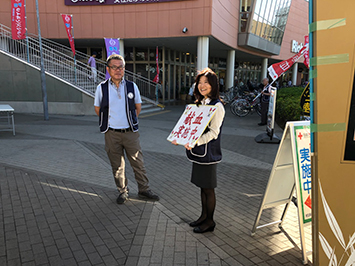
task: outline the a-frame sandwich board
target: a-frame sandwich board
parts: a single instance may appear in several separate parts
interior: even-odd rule
[[[304,224],[311,221],[311,202],[310,195],[306,198],[304,191],[306,180],[309,188],[306,192],[310,194],[311,185],[310,182],[310,175],[305,178],[303,176],[304,160],[309,159],[309,172],[310,174],[310,152],[308,152],[309,158],[306,158],[303,153],[310,146],[310,121],[296,121],[294,122],[287,122],[279,147],[261,203],[251,232],[251,236],[255,235],[256,230],[266,226],[277,224],[282,230],[282,224],[293,197],[296,196],[294,201],[298,210],[298,215],[300,238],[303,262],[306,265],[308,261],[305,243],[304,228]],[[263,210],[281,205],[285,204],[284,210],[280,219],[267,224],[259,225],[260,218]],[[300,163],[303,162],[302,168]]]

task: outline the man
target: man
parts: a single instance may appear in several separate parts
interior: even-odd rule
[[[159,200],[159,197],[152,192],[149,188],[149,183],[144,165],[142,153],[139,140],[138,125],[138,116],[141,110],[141,99],[137,84],[124,79],[125,61],[123,57],[117,54],[113,54],[107,58],[106,67],[111,78],[102,83],[97,87],[94,104],[96,113],[99,117],[100,127],[100,131],[105,134],[105,148],[111,164],[114,177],[117,188],[120,194],[117,199],[118,204],[124,203],[128,197],[128,192],[127,179],[125,175],[125,169],[124,150],[133,170],[138,186],[138,197],[154,200]]]
[[[90,66],[91,70],[91,76],[89,78],[90,80],[94,80],[95,84],[97,81],[97,75],[96,62],[95,57],[96,59],[97,53],[95,52],[93,52],[91,57],[90,57],[88,61],[88,65]]]
[[[267,123],[267,116],[269,104],[270,92],[270,87],[268,78],[264,78],[262,81],[262,83],[264,86],[262,91],[261,102],[261,122],[257,124],[260,126],[266,125]]]

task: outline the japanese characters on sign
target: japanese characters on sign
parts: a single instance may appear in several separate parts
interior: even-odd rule
[[[301,107],[303,111],[304,116],[310,116],[310,93],[309,82],[308,82],[301,96],[300,103]]]
[[[107,58],[113,54],[120,54],[120,47],[119,38],[104,38],[106,49]],[[106,74],[105,78],[108,79],[111,77],[106,69]]]
[[[12,10],[11,11],[11,18],[12,34],[12,38],[17,40],[26,38],[25,15],[25,9],[24,0],[12,0],[11,3]]]
[[[273,80],[274,81],[285,72],[296,62],[308,51],[308,44],[307,42],[298,53],[289,59],[283,61],[272,65],[268,68],[268,72],[270,76]]]
[[[299,178],[301,197],[303,218],[304,223],[311,221],[311,187],[311,161],[310,138],[310,126],[296,126],[295,131],[296,147],[298,163]]]
[[[184,111],[179,120],[170,134],[167,139],[168,141],[172,141],[176,140],[177,144],[184,145],[188,143],[190,147],[194,147],[199,138],[202,134],[212,118],[216,111],[218,107],[216,106],[202,105],[198,106],[194,105],[187,105]]]
[[[72,20],[72,15],[61,14],[65,27],[68,37],[69,41],[73,54],[74,57],[76,52],[76,50],[75,52],[74,37],[72,35],[72,27],[73,29]]]

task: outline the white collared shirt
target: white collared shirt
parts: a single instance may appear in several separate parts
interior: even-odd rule
[[[123,78],[120,83],[118,88],[110,79],[108,83],[109,108],[108,121],[108,127],[116,129],[122,129],[130,127],[127,119],[125,99],[125,89],[126,83]],[[102,94],[101,85],[98,85],[95,93],[95,97],[94,106],[100,107],[100,105],[102,98]],[[136,84],[133,82],[135,94],[135,104],[139,104],[142,103],[139,90]]]
[[[219,102],[215,104],[218,106],[218,107],[215,114],[211,120],[210,124],[208,125],[209,131],[201,136],[196,144],[198,146],[205,144],[214,139],[217,139],[220,131],[220,128],[222,124],[225,114],[225,110],[223,104]],[[204,99],[200,102],[204,105],[208,105],[211,101],[210,97],[206,99]]]

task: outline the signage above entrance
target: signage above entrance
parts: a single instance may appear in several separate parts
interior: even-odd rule
[[[65,0],[65,5],[69,6],[96,5],[108,5],[127,4],[131,4],[150,3],[168,2],[173,1],[182,1],[180,0]]]
[[[299,43],[295,40],[292,40],[291,45],[291,52],[296,53],[298,53],[301,49],[303,47],[303,43]]]

